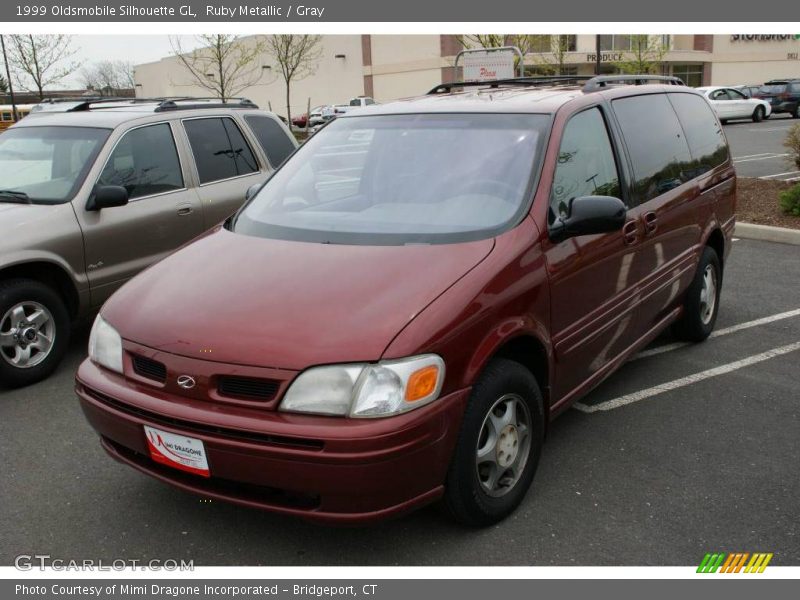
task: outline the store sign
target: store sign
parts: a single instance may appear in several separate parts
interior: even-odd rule
[[[746,35],[742,34],[731,35],[731,42],[751,42],[756,41],[760,42],[781,41],[796,41],[800,40],[800,34],[750,34]]]
[[[619,62],[624,60],[624,52],[600,52],[600,62]],[[588,53],[586,56],[586,62],[594,63],[597,62],[597,53]]]
[[[513,78],[515,75],[515,52],[510,50],[508,51],[495,51],[487,52],[475,51],[465,52],[463,55],[463,63],[464,67],[463,76],[465,81],[484,81]]]

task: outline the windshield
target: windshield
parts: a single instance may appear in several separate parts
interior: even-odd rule
[[[296,152],[238,215],[233,230],[240,233],[285,239],[346,244],[391,244],[453,242],[494,236],[518,219],[526,208],[531,194],[528,188],[539,161],[541,143],[550,120],[546,115],[498,114],[433,114],[425,115],[390,115],[344,118],[333,121]]]
[[[78,127],[32,127],[11,128],[0,134],[0,189],[27,194],[31,202],[54,204],[71,200],[80,186],[104,142],[110,134],[110,130],[105,129]]]

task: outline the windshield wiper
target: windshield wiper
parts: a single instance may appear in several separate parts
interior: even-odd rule
[[[15,190],[0,190],[0,201],[21,203],[30,204],[32,203],[31,200],[27,194],[23,192]]]

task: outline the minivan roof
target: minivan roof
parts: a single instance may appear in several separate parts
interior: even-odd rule
[[[622,82],[622,76],[609,76],[607,87],[592,85],[596,80],[604,83],[606,78],[601,77],[590,79],[586,84],[574,81],[548,83],[548,77],[536,78],[524,78],[494,82],[459,84],[443,84],[424,96],[413,97],[382,104],[371,105],[360,109],[356,114],[348,113],[338,118],[356,118],[360,116],[390,114],[481,112],[492,113],[502,112],[551,114],[573,99],[588,94],[600,93],[618,96],[667,91],[691,91],[691,89],[677,83],[675,78],[652,78],[659,80],[668,80],[670,85],[652,84],[616,85]],[[528,81],[532,82],[530,86],[524,85]]]

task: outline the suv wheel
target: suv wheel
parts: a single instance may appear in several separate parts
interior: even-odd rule
[[[698,342],[705,340],[713,330],[718,312],[722,278],[722,272],[718,256],[714,249],[706,246],[703,251],[695,277],[688,290],[684,302],[684,311],[682,317],[674,326],[674,332],[677,337],[684,340]]]
[[[507,359],[495,359],[489,364],[472,391],[447,477],[444,504],[455,520],[471,526],[485,526],[498,522],[510,514],[521,502],[530,486],[540,457],[544,428],[544,416],[542,395],[535,378],[530,371],[518,363]]]
[[[764,118],[765,114],[765,110],[763,106],[757,106],[754,111],[752,117],[752,121],[758,123],[756,122],[761,122]]]
[[[63,301],[51,288],[37,281],[24,279],[14,279],[0,283],[0,383],[10,387],[18,387],[34,383],[47,377],[57,366],[67,350],[70,332],[70,318]]]

